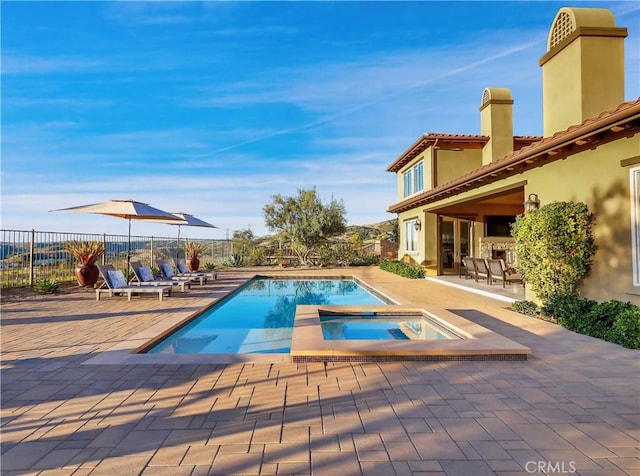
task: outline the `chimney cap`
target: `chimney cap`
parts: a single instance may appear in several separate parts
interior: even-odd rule
[[[582,28],[616,28],[615,18],[610,10],[601,8],[584,8],[562,7],[556,15],[549,33],[547,47],[547,52],[560,44],[569,37],[576,31]]]
[[[507,88],[485,88],[483,92],[481,105],[480,110],[484,109],[484,108],[490,104],[513,104],[514,102],[509,89]]]

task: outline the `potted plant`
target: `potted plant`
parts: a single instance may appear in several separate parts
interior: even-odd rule
[[[205,243],[192,241],[186,241],[185,243],[186,261],[189,271],[198,271],[200,262],[198,256],[207,250],[207,246]]]
[[[77,280],[80,286],[87,287],[92,287],[97,283],[99,275],[99,271],[95,263],[98,259],[105,251],[105,246],[102,242],[94,241],[69,241],[64,244],[64,249],[79,261],[79,266],[75,271]]]

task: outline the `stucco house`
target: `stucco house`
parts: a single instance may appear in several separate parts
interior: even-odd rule
[[[511,91],[504,88],[487,88],[483,90],[480,108],[480,135],[431,133],[421,136],[387,168],[397,176],[397,200],[387,211],[397,214],[400,234],[398,258],[423,265],[430,275],[457,274],[462,256],[499,257],[518,266],[509,227],[517,215],[525,212],[525,201],[530,206],[541,206],[554,201],[584,202],[596,216],[594,231],[598,247],[590,275],[581,288],[583,295],[598,300],[618,299],[640,305],[640,99],[624,103],[624,41],[628,30],[616,26],[613,14],[608,9],[564,7],[557,12],[548,36],[547,51],[539,61],[543,77],[543,137],[513,136]],[[527,299],[536,298],[527,288]]]

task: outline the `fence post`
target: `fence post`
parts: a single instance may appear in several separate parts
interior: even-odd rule
[[[154,238],[152,234],[151,238],[151,242],[150,249],[151,252],[150,263],[154,263]]]
[[[101,259],[101,263],[102,265],[106,265],[106,259],[107,249],[106,244],[107,246],[106,237],[106,233],[103,233],[103,244],[105,251],[102,255]]]
[[[30,239],[29,264],[29,287],[33,287],[34,283],[34,261],[35,239],[35,230],[33,229],[31,230]]]

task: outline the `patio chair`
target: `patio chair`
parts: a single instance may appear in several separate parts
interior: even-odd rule
[[[187,267],[186,263],[180,261],[177,262],[178,274],[180,276],[195,276],[199,277],[203,275],[207,278],[210,278],[217,281],[217,271],[189,271]]]
[[[139,285],[168,286],[166,285],[179,287],[182,292],[185,292],[185,285],[189,290],[191,287],[191,282],[186,280],[164,279],[158,279],[154,278],[150,267],[144,266],[138,261],[131,261],[130,264],[134,274],[133,278],[129,283],[130,285],[141,286]]]
[[[489,281],[490,277],[490,273],[485,258],[473,258],[473,262],[475,270],[475,281],[478,282],[480,278],[487,280],[487,284],[491,284]]]
[[[162,260],[157,260],[156,263],[161,272],[163,277],[167,279],[192,282],[198,282],[202,285],[207,283],[207,278],[204,274],[198,275],[183,275],[179,273],[175,273],[173,268],[171,264],[166,262]]]
[[[143,294],[153,293],[158,295],[160,301],[162,301],[165,293],[169,296],[171,295],[172,286],[155,286],[145,285],[133,286],[128,284],[121,270],[117,270],[111,265],[97,265],[104,282],[101,287],[96,290],[96,300],[100,300],[101,294],[106,293],[111,297],[116,294],[126,294],[129,302],[133,293]]]
[[[472,257],[463,257],[461,261],[460,274],[460,278],[465,277],[465,279],[474,278],[477,282],[476,269]]]
[[[489,279],[491,284],[495,281],[502,281],[504,287],[506,287],[506,283],[520,283],[524,284],[522,277],[520,274],[514,272],[507,267],[503,259],[487,259],[487,263],[490,273]]]

